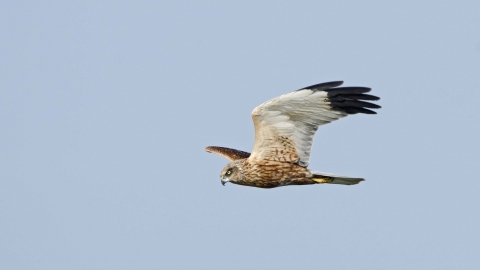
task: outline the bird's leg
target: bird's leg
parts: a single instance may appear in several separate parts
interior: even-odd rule
[[[319,184],[327,183],[331,183],[334,179],[333,177],[322,176],[320,177],[310,178],[314,181]]]

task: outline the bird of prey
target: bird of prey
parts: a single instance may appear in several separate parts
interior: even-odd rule
[[[223,185],[228,182],[235,184],[263,188],[272,188],[290,185],[331,184],[354,185],[365,179],[335,175],[314,171],[308,169],[310,154],[314,136],[319,126],[326,124],[351,114],[361,113],[368,114],[376,114],[372,109],[377,109],[382,107],[365,101],[380,100],[376,96],[365,94],[372,89],[364,87],[339,87],[344,82],[337,81],[313,85],[288,93],[268,101],[256,107],[252,113],[255,130],[255,141],[252,153],[223,147],[209,146],[204,149],[208,152],[216,153],[230,160],[221,172],[220,177]]]

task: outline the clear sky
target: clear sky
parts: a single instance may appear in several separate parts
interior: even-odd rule
[[[0,11],[0,269],[398,269],[480,269],[480,127],[480,1],[335,1],[1,1]],[[311,169],[368,179],[357,186],[322,185],[289,187],[266,190],[220,183],[219,173],[228,160],[203,151],[204,146],[217,145],[252,151],[254,136],[250,114],[254,107],[278,95],[316,83],[343,79],[347,86],[371,86],[373,94],[381,97],[378,115],[354,115],[320,128],[315,138],[310,165]]]

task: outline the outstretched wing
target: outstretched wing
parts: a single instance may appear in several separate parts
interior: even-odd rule
[[[304,167],[308,167],[313,138],[318,127],[348,115],[357,113],[376,114],[367,108],[377,109],[381,106],[360,100],[380,100],[375,96],[364,94],[372,89],[364,87],[338,87],[344,82],[338,81],[313,85],[281,96],[264,103],[253,110],[252,115],[255,128],[255,144],[250,159],[255,160],[271,160],[294,163]]]
[[[213,146],[209,146],[205,148],[205,151],[212,153],[214,153],[222,156],[232,161],[239,159],[244,159],[249,157],[250,153],[234,149],[222,147]]]

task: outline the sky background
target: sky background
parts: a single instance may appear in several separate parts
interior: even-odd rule
[[[417,269],[479,269],[480,265],[480,153],[480,1],[333,1],[1,1],[0,11],[0,269]],[[357,186],[322,185],[287,187],[267,190],[220,183],[219,173],[228,160],[203,151],[205,146],[216,145],[251,151],[255,134],[250,114],[254,107],[276,96],[313,84],[343,79],[346,86],[371,86],[373,94],[381,97],[378,115],[354,115],[320,128],[314,140],[310,169],[368,179]]]

